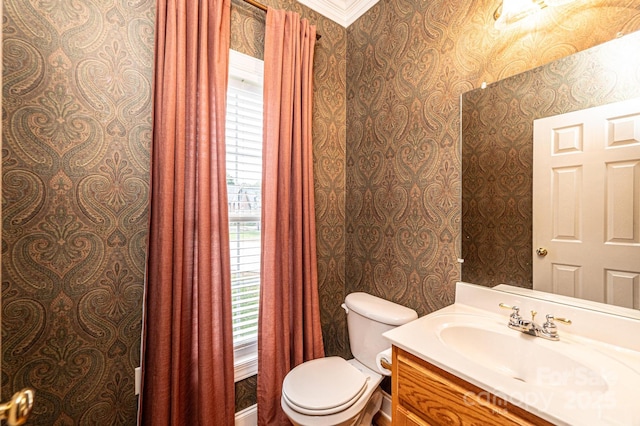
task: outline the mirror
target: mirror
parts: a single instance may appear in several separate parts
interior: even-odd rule
[[[576,299],[571,297],[542,292],[534,290],[502,284],[492,287],[495,290],[519,296],[564,304],[584,309],[607,313],[607,314],[619,316],[640,320],[640,310],[626,308],[618,306],[585,300]]]
[[[492,287],[502,284],[528,289],[533,287],[532,261],[533,257],[532,236],[533,120],[633,98],[640,97],[640,58],[631,53],[640,50],[640,32],[636,32],[492,84],[463,94],[461,102],[462,178],[462,281]]]

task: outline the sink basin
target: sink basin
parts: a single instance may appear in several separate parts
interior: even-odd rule
[[[554,388],[560,390],[575,390],[586,389],[593,391],[605,392],[608,388],[605,378],[598,372],[574,358],[548,346],[554,345],[566,349],[560,342],[543,342],[541,338],[528,335],[502,327],[504,330],[494,329],[492,323],[474,324],[443,324],[438,331],[439,338],[447,346],[470,361],[515,380],[538,386]]]
[[[384,336],[396,347],[404,350],[478,388],[477,396],[495,404],[495,397],[526,410],[552,424],[565,426],[602,425],[616,426],[627,425],[640,426],[640,405],[637,400],[640,387],[640,321],[528,297],[522,295],[514,296],[480,286],[457,283],[455,303],[404,325],[385,332]],[[509,315],[498,307],[500,303],[519,306],[522,312],[536,311],[571,318],[573,323],[570,327],[559,325],[559,341],[554,341],[528,335],[508,327]]]

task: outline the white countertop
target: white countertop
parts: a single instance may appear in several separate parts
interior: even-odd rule
[[[393,344],[503,399],[555,424],[564,425],[640,425],[640,320],[607,314],[592,310],[529,297],[525,294],[512,294],[458,282],[455,304],[418,319],[384,334]],[[570,327],[558,323],[559,342],[526,335],[507,327],[510,311],[498,308],[500,302],[521,307],[521,316],[529,318],[528,312],[533,308],[539,313],[536,322],[542,323],[546,313],[569,318],[573,323]],[[444,337],[456,327],[464,327],[470,342],[457,340],[454,348]],[[515,373],[509,368],[513,363],[519,372]],[[486,342],[492,347],[479,348]],[[531,353],[542,360],[532,358]],[[528,365],[538,365],[530,369]]]

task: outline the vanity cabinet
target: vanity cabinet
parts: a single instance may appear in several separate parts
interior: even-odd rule
[[[460,425],[550,425],[552,424],[532,414],[527,411],[475,386],[401,349],[393,346],[392,379],[392,417],[394,426]]]

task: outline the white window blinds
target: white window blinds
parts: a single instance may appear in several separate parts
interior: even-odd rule
[[[262,70],[262,62],[254,58],[239,56],[232,51],[227,99],[226,134],[226,159],[230,230],[230,251],[232,282],[232,305],[234,346],[238,347],[255,346],[257,339],[260,274],[260,224],[261,206],[263,93]]]

